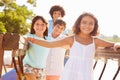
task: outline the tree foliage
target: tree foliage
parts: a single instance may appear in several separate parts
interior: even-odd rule
[[[34,16],[33,12],[31,11],[33,10],[29,10],[28,11],[27,6],[24,5],[20,6],[15,3],[15,0],[1,0],[0,5],[1,8],[0,9],[1,10],[0,13],[0,32],[9,32],[22,34],[26,34],[28,31],[29,26],[30,28],[30,23],[27,23],[27,20],[30,19],[31,21],[32,16]],[[28,4],[29,3],[32,5],[34,2],[34,0],[28,0]]]

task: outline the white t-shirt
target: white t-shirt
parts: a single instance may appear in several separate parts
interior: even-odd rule
[[[46,65],[47,63],[46,68],[46,74],[49,75],[58,75],[59,76],[61,74],[62,70],[64,67],[64,58],[66,50],[66,49],[59,47],[55,48],[51,48],[47,58],[47,62]],[[50,34],[49,37],[52,37],[54,41],[57,40],[58,40],[62,39],[66,37],[65,35],[61,35],[54,39]]]

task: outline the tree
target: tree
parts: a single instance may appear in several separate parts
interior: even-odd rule
[[[116,43],[117,41],[118,43],[119,39],[118,35],[113,35],[113,39]]]
[[[2,8],[2,11],[0,13],[0,26],[2,25],[2,27],[0,27],[0,33],[1,32],[9,32],[22,34],[22,35],[27,33],[28,31],[29,26],[30,28],[30,23],[27,23],[28,18],[29,19],[31,20],[34,15],[32,11],[33,10],[29,10],[28,11],[27,6],[24,5],[20,6],[15,3],[15,0],[1,0],[0,5],[1,6],[0,11]],[[28,0],[28,3],[32,4],[30,5],[35,5],[35,0]]]

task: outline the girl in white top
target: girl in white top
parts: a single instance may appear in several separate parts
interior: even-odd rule
[[[66,64],[61,76],[61,80],[93,80],[93,60],[95,52],[95,49],[98,47],[114,47],[115,51],[119,46],[120,48],[120,45],[113,45],[116,43],[106,41],[92,36],[96,36],[97,35],[98,27],[98,22],[96,18],[93,14],[89,13],[83,13],[83,14],[79,16],[75,23],[73,27],[74,35],[58,41],[50,42],[45,41],[41,40],[39,40],[32,38],[27,38],[27,40],[32,42],[33,43],[46,47],[50,48],[53,47],[57,47],[61,46],[66,48],[70,48],[70,56]]]
[[[60,75],[64,66],[64,60],[66,49],[59,47],[55,48],[51,48],[47,58],[46,72],[47,76],[46,75],[46,80],[59,80]],[[53,32],[47,36],[51,38],[52,38],[53,41],[59,40],[64,38],[67,36],[62,34],[62,33],[65,29],[66,28],[66,24],[63,20],[59,19],[57,19],[53,24],[54,28],[53,26]]]

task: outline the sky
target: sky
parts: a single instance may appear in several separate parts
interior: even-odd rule
[[[100,34],[103,34],[107,36],[111,36],[116,35],[120,36],[120,30],[119,32],[120,22],[120,13],[119,9],[120,7],[119,0],[37,0],[37,6],[33,8],[32,8],[28,5],[30,10],[31,8],[36,15],[40,15],[44,17],[48,20],[51,19],[49,12],[49,11],[51,7],[51,6],[56,5],[60,5],[64,7],[66,14],[63,20],[65,20],[67,24],[67,29],[71,29],[78,16],[85,12],[89,12],[95,15],[98,20],[99,26]],[[25,4],[26,0],[16,0],[20,5]]]

